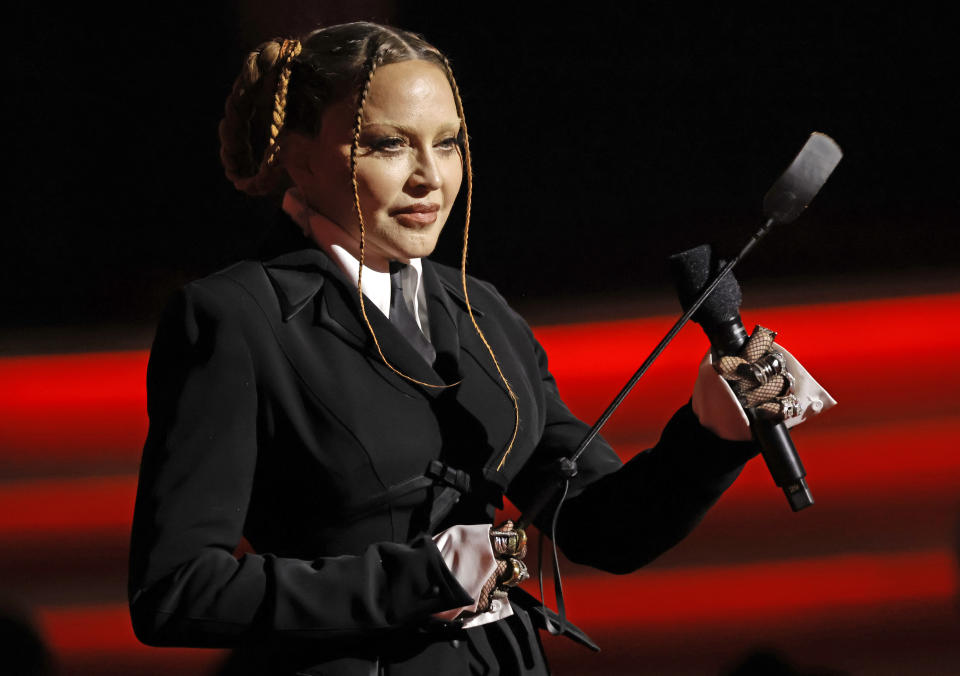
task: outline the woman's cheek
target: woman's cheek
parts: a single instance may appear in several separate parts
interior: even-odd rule
[[[399,191],[393,188],[397,181],[395,175],[397,171],[390,171],[382,167],[375,170],[365,170],[361,176],[358,172],[358,183],[361,193],[361,201],[366,209],[378,210],[389,206],[393,202],[392,198]]]
[[[461,186],[463,179],[463,166],[458,155],[452,157],[442,165],[443,167],[444,191],[449,199],[455,198]]]
[[[413,170],[410,161],[404,158],[398,158],[385,161],[371,177],[371,183],[372,193],[378,201],[378,205],[383,207],[390,206],[403,191],[405,184],[412,174]]]

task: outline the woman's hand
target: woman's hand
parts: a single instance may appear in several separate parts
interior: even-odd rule
[[[524,530],[515,528],[513,522],[508,520],[499,526],[490,529],[490,541],[497,563],[496,569],[483,586],[477,607],[477,614],[491,609],[496,610],[495,602],[502,602],[506,599],[508,589],[519,584],[530,577],[523,559],[527,550],[527,538]]]
[[[726,356],[715,362],[710,352],[701,364],[691,401],[693,410],[701,425],[723,439],[734,441],[748,441],[753,437],[743,408],[755,407],[759,416],[782,421],[789,428],[833,406],[836,402],[789,352],[773,341],[776,335],[772,330],[757,326],[738,356]]]
[[[726,380],[744,408],[755,408],[761,418],[782,421],[797,416],[801,412],[799,402],[793,391],[794,377],[788,372],[784,355],[775,349],[774,339],[777,333],[758,325],[738,356],[724,356],[714,366],[718,373]]]

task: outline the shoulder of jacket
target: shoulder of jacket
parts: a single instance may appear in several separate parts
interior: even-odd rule
[[[509,309],[507,302],[493,284],[467,273],[467,285],[472,305],[478,302],[487,302],[487,308],[477,305],[481,310],[489,308],[491,302]],[[430,263],[436,271],[442,282],[448,288],[462,298],[462,281],[460,268],[430,261]],[[479,293],[479,297],[474,296]]]
[[[233,264],[206,276],[189,282],[181,288],[180,293],[189,304],[197,306],[211,313],[223,316],[241,313],[248,302],[252,301],[261,307],[270,302],[272,289],[260,261],[245,260]]]
[[[270,288],[262,263],[255,260],[242,260],[186,284],[184,288],[194,288],[219,293],[239,293],[242,289],[256,296],[257,290]]]

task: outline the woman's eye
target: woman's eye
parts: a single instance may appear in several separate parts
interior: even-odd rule
[[[443,150],[453,150],[459,148],[459,143],[457,137],[452,136],[441,140],[438,144],[437,142],[437,147]]]
[[[403,139],[399,137],[385,137],[374,140],[371,144],[371,148],[376,151],[391,151],[396,150],[402,147],[404,143]]]

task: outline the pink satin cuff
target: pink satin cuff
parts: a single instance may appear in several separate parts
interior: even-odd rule
[[[732,441],[746,441],[752,438],[747,418],[736,396],[725,380],[713,368],[713,356],[709,351],[701,362],[691,401],[693,410],[701,424],[721,438]],[[774,347],[784,355],[787,370],[795,379],[793,391],[800,403],[801,415],[785,420],[784,424],[790,428],[832,407],[837,403],[791,354],[775,342]]]
[[[432,537],[447,566],[460,584],[475,600],[475,604],[438,613],[433,616],[439,619],[453,622],[463,611],[475,612],[484,583],[494,574],[497,564],[490,541],[490,524],[456,525]],[[513,611],[509,601],[500,601],[494,600],[487,612],[464,619],[461,625],[467,628],[477,626],[513,615]]]

